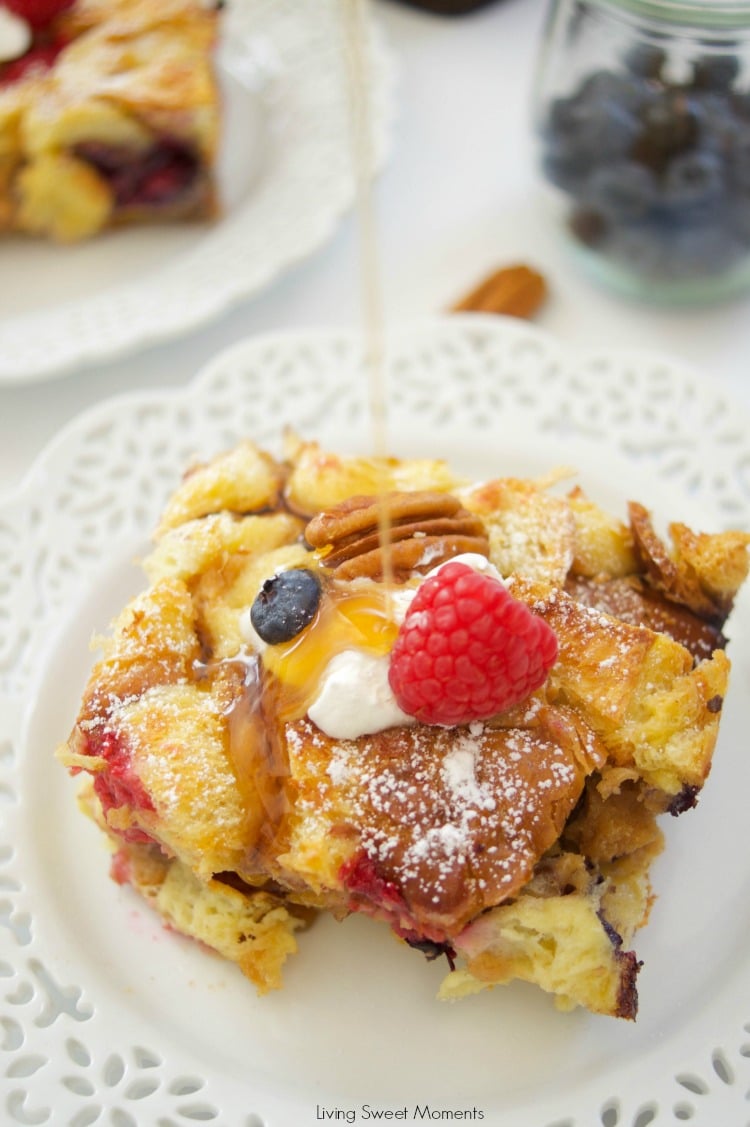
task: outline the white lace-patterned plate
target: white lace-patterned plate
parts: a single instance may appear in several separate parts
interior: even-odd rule
[[[87,642],[143,583],[135,563],[166,497],[191,459],[211,454],[248,435],[274,447],[286,423],[346,453],[371,450],[360,342],[346,333],[305,333],[257,338],[222,354],[187,392],[140,394],[104,403],[62,431],[0,514],[0,1120],[9,1125],[145,1127],[213,1122],[224,1127],[304,1127],[323,1121],[367,1122],[373,1111],[403,1111],[410,1122],[482,1121],[493,1127],[631,1127],[687,1123],[693,1127],[746,1127],[750,1113],[750,978],[747,946],[750,873],[746,832],[750,656],[748,599],[739,599],[730,630],[734,673],[713,773],[697,809],[666,822],[667,848],[653,873],[658,899],[636,947],[644,962],[638,1023],[557,1012],[543,992],[518,984],[447,1006],[433,1000],[443,969],[394,942],[386,929],[362,918],[315,924],[288,965],[285,990],[260,1000],[234,967],[164,928],[131,891],[108,880],[108,856],[97,831],[75,809],[75,785],[53,759],[53,750],[69,731],[91,659]],[[679,517],[707,530],[750,525],[750,426],[738,410],[666,360],[628,355],[576,356],[525,323],[468,316],[398,330],[390,347],[390,446],[396,454],[440,454],[471,475],[536,474],[570,464],[591,496],[622,515],[627,496],[644,499],[660,521]]]
[[[267,286],[280,272],[314,251],[329,237],[354,197],[346,69],[339,0],[233,0],[227,7],[219,63],[227,111],[220,163],[220,182],[224,211],[219,222],[123,229],[73,247],[58,247],[41,240],[4,237],[1,250],[3,278],[13,280],[0,292],[0,383],[26,382],[63,374],[77,366],[111,358],[196,328]],[[394,108],[394,63],[377,24],[369,23],[368,36],[374,162],[381,166],[388,148]]]

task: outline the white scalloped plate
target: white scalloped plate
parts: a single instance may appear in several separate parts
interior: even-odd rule
[[[637,1024],[556,1011],[546,994],[518,984],[449,1006],[433,1000],[442,969],[394,942],[386,930],[362,918],[315,924],[288,965],[285,990],[262,1000],[232,966],[166,930],[132,892],[109,881],[107,850],[74,805],[75,785],[52,758],[53,749],[68,733],[91,659],[86,643],[143,583],[132,558],[142,551],[157,513],[191,457],[213,453],[247,434],[274,446],[285,423],[344,451],[371,450],[360,342],[352,335],[322,332],[258,337],[218,357],[187,392],[140,394],[102,404],[66,428],[0,510],[0,1062],[0,1119],[4,1123],[126,1127],[214,1122],[224,1127],[305,1127],[321,1121],[378,1122],[366,1109],[403,1111],[408,1122],[482,1121],[493,1127],[632,1127],[687,1123],[695,1127],[748,1127],[750,1073],[750,978],[746,937],[750,920],[750,865],[746,845],[750,655],[748,598],[739,599],[730,628],[734,675],[712,776],[696,810],[666,822],[667,848],[654,873],[658,899],[637,947],[645,963],[640,979],[641,1008]],[[560,464],[577,465],[581,483],[599,501],[622,514],[627,496],[644,499],[659,519],[680,518],[706,529],[750,525],[750,427],[742,412],[665,359],[630,355],[573,355],[542,333],[519,322],[468,316],[396,332],[389,351],[391,448],[397,453],[440,454],[473,475],[540,473]]]
[[[227,110],[219,168],[223,215],[217,223],[154,226],[108,232],[82,245],[59,247],[43,241],[6,236],[1,243],[3,277],[13,282],[0,293],[0,385],[62,375],[79,365],[106,360],[190,331],[260,291],[294,263],[311,254],[334,233],[336,225],[354,198],[345,52],[338,0],[233,0],[227,7],[218,61]],[[379,27],[370,20],[367,31],[374,163],[379,168],[387,155],[394,112],[394,63]]]

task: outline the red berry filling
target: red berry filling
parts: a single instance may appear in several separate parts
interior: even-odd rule
[[[342,865],[339,873],[339,877],[352,898],[351,907],[355,910],[361,910],[366,905],[370,911],[377,910],[389,918],[400,920],[407,907],[403,896],[397,885],[380,874],[373,859],[362,849]]]
[[[35,30],[46,26],[58,16],[73,6],[76,0],[2,0],[2,5],[17,16],[25,21]]]
[[[178,201],[191,190],[196,181],[200,167],[196,156],[185,146],[173,140],[163,139],[143,153],[135,154],[132,149],[109,145],[99,142],[83,142],[75,147],[75,155],[93,166],[108,183],[113,193],[116,207],[120,209],[142,206],[157,207],[170,205]]]
[[[132,877],[132,864],[129,853],[123,848],[116,850],[112,858],[110,869],[110,875],[113,881],[120,885],[125,885],[131,883]]]
[[[445,954],[451,964],[455,953],[443,935],[434,930],[427,934],[415,926],[406,900],[397,884],[384,876],[373,859],[365,850],[360,850],[340,867],[339,877],[350,896],[349,907],[351,911],[363,912],[373,918],[387,921],[394,932],[411,946],[423,952],[429,960]]]
[[[34,46],[21,57],[0,65],[0,87],[13,84],[34,74],[42,74],[53,66],[58,56],[67,44],[64,40],[59,39],[48,43]]]
[[[98,733],[90,732],[86,739],[84,754],[104,759],[108,766],[94,775],[93,787],[105,815],[110,810],[126,807],[134,811],[140,810],[153,811],[155,807],[151,798],[132,765],[132,755],[121,739],[111,730]],[[133,842],[153,842],[153,838],[143,830],[133,827],[119,832],[125,840]]]
[[[401,709],[424,723],[453,726],[491,717],[517,704],[542,685],[557,657],[557,638],[545,621],[532,613],[526,605],[513,598],[501,582],[458,561],[447,564],[420,586],[401,626],[392,653],[388,680]]]

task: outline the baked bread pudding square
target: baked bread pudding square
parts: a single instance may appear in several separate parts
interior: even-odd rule
[[[159,0],[12,0],[0,12],[0,231],[24,233],[66,243],[81,241],[111,227],[138,223],[209,219],[217,213],[216,161],[222,114],[214,58],[220,0]]]
[[[647,922],[654,898],[648,871],[665,843],[660,821],[693,808],[710,773],[730,671],[724,627],[748,570],[748,533],[702,533],[674,521],[663,539],[646,509],[634,500],[620,517],[605,513],[580,487],[504,476],[474,484],[440,460],[344,457],[288,433],[281,458],[247,442],[189,470],[164,510],[144,567],[147,582],[102,639],[73,730],[59,753],[62,763],[85,779],[80,800],[111,846],[113,879],[135,888],[169,925],[235,962],[261,993],[281,986],[284,963],[318,915],[362,913],[389,928],[402,945],[447,966],[439,997],[452,1000],[518,979],[537,984],[559,1005],[634,1020],[638,1008],[636,932]]]

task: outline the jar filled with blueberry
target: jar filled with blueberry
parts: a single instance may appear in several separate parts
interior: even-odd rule
[[[679,0],[556,0],[550,9],[537,78],[535,112],[543,177],[552,190],[572,247],[590,272],[606,283],[633,296],[683,302],[715,299],[750,286],[750,2]]]

